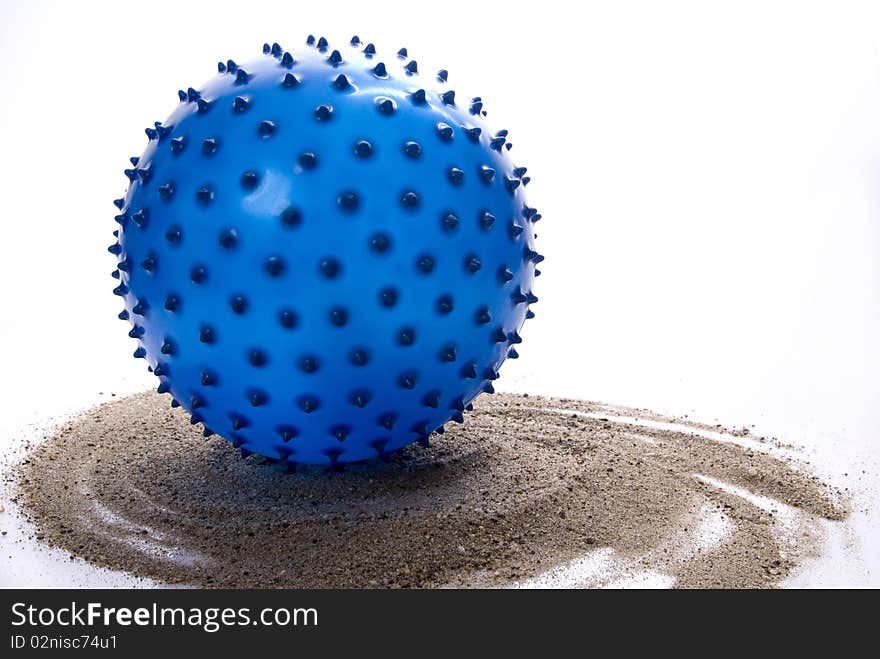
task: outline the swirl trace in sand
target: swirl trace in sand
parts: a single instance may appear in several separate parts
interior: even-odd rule
[[[431,439],[431,447],[414,445],[382,461],[353,466],[340,474],[312,468],[287,475],[257,455],[244,460],[223,440],[203,438],[180,410],[167,409],[166,400],[150,392],[102,405],[65,424],[32,451],[19,469],[20,500],[44,541],[95,564],[170,583],[217,587],[326,587],[551,586],[654,585],[688,587],[767,587],[780,582],[810,550],[822,519],[841,520],[846,514],[831,488],[762,449],[760,440],[726,441],[702,425],[674,425],[649,413],[576,401],[507,395],[481,398],[465,423]]]

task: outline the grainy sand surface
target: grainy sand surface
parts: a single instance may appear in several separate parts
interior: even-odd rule
[[[243,460],[228,443],[215,437],[205,440],[181,410],[168,409],[166,397],[147,392],[101,405],[60,426],[52,436],[32,447],[17,471],[17,500],[44,542],[98,565],[169,583],[214,587],[593,587],[598,586],[773,587],[815,551],[823,520],[842,520],[847,512],[837,493],[799,467],[772,455],[775,443],[736,432],[658,416],[648,412],[577,401],[502,394],[481,397],[463,425],[450,424],[445,435],[433,435],[430,447],[410,446],[385,462],[365,463],[337,473],[318,467],[287,474],[257,455]]]

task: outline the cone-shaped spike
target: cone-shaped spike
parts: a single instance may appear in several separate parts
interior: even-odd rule
[[[426,93],[424,89],[419,89],[411,94],[411,98],[413,102],[418,105],[422,105],[426,103]]]
[[[152,170],[149,165],[145,167],[137,169],[136,173],[142,184],[146,184],[151,180],[152,176]]]
[[[524,303],[528,300],[526,296],[519,288],[511,295],[511,299],[514,304],[519,304]]]
[[[370,394],[365,390],[357,390],[353,392],[350,398],[351,403],[356,407],[361,408],[365,407],[371,398]]]
[[[207,344],[212,344],[216,342],[216,335],[215,331],[212,327],[207,325],[204,325],[200,328],[199,337],[200,342]]]
[[[173,183],[166,183],[158,187],[159,194],[163,201],[169,201],[173,197],[175,190]]]
[[[415,388],[417,380],[416,374],[413,372],[404,372],[398,379],[398,385],[402,388],[411,390]]]
[[[484,306],[476,311],[475,318],[475,325],[484,325],[490,323],[492,318],[490,311],[488,307]]]
[[[339,448],[332,447],[326,449],[323,451],[328,458],[330,462],[332,467],[335,469],[341,469],[345,466],[339,463],[339,458],[343,452],[343,450]]]
[[[460,169],[455,167],[451,167],[447,172],[447,176],[449,180],[452,184],[457,186],[462,184],[464,180],[464,172]]]
[[[456,361],[457,357],[457,352],[455,347],[450,345],[443,348],[440,353],[439,357],[440,361],[445,362],[452,362]]]
[[[258,127],[258,133],[262,138],[267,138],[274,134],[276,130],[276,126],[274,122],[269,120],[261,121]]]
[[[286,443],[297,437],[299,433],[298,429],[292,426],[286,425],[282,425],[275,428],[282,440]]]
[[[478,127],[463,127],[465,133],[469,140],[473,143],[478,143],[481,133],[481,129]]]
[[[392,413],[387,413],[378,418],[378,424],[388,430],[393,429],[395,424],[397,420],[397,416]]]
[[[184,149],[186,144],[186,139],[182,136],[178,136],[170,139],[170,144],[171,150],[173,154],[177,154],[181,153]]]
[[[445,123],[441,122],[436,125],[437,134],[441,141],[447,142],[451,142],[454,136],[454,131],[452,127]]]
[[[164,308],[168,311],[173,312],[177,311],[180,305],[180,299],[177,295],[169,294],[166,298],[164,305]]]
[[[394,102],[389,98],[381,98],[377,100],[377,105],[379,112],[385,115],[390,115],[394,113],[396,108]]]
[[[264,405],[268,400],[268,395],[264,391],[257,389],[252,389],[248,391],[247,396],[248,400],[253,407],[259,407]]]
[[[370,446],[375,450],[380,457],[384,457],[385,453],[384,449],[388,442],[388,439],[378,439],[370,442]]]

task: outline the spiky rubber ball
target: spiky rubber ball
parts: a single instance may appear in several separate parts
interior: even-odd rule
[[[254,452],[286,463],[339,464],[380,456],[441,430],[448,420],[459,421],[477,394],[490,391],[505,358],[515,357],[520,329],[536,299],[531,290],[541,257],[535,250],[534,223],[541,217],[524,198],[525,169],[511,163],[506,131],[488,132],[481,99],[463,100],[448,88],[446,71],[425,76],[404,49],[386,56],[356,38],[338,50],[312,37],[294,52],[266,44],[259,59],[241,65],[231,61],[218,64],[218,74],[201,88],[179,92],[179,104],[167,120],[147,129],[149,144],[126,172],[130,182],[124,198],[117,200],[118,239],[109,250],[118,257],[116,294],[122,296],[139,358],[145,359],[174,404],[184,406],[208,436],[217,432],[247,453]]]

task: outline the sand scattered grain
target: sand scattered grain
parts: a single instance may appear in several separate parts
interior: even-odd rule
[[[815,549],[822,519],[839,520],[847,515],[835,491],[802,470],[760,450],[761,437],[742,444],[730,440],[749,435],[747,430],[731,431],[629,409],[561,399],[506,395],[480,398],[464,424],[432,438],[431,447],[411,446],[385,461],[354,466],[339,474],[318,467],[287,474],[257,455],[245,460],[224,440],[203,438],[181,410],[168,409],[166,398],[148,392],[103,404],[62,425],[52,436],[32,449],[18,470],[19,500],[42,541],[95,564],[170,583],[212,587],[309,587],[583,586],[773,587]]]

